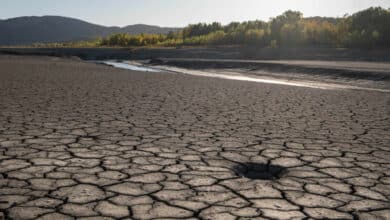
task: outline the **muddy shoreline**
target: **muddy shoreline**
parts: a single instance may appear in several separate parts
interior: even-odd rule
[[[281,48],[277,49],[267,48],[245,47],[233,47],[194,47],[172,48],[22,48],[0,47],[0,54],[23,55],[37,55],[67,57],[78,57],[85,60],[102,60],[111,59],[134,60],[161,58],[175,58],[220,59],[242,59],[265,60],[278,60],[282,59],[295,60],[314,60],[347,61],[379,61],[386,62],[390,61],[390,49],[384,49],[367,50],[359,49],[325,48]]]
[[[110,60],[127,61],[131,60],[142,62],[146,65],[159,65],[197,70],[205,70],[220,73],[231,71],[248,76],[281,78],[285,80],[309,80],[322,82],[347,84],[351,86],[360,86],[368,88],[390,89],[390,51],[384,50],[363,50],[318,48],[282,49],[272,49],[268,48],[262,49],[238,47],[200,48],[195,48],[0,48],[0,54],[53,56],[58,57],[70,57],[85,60]]]

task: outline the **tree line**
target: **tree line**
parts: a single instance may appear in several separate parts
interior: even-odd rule
[[[100,46],[181,46],[186,45],[190,46],[213,45],[252,45],[262,47],[343,47],[358,48],[381,47],[390,48],[390,10],[379,7],[372,7],[365,10],[339,18],[317,17],[304,18],[301,12],[289,10],[267,22],[258,20],[254,21],[239,22],[235,22],[225,25],[215,22],[210,24],[202,23],[189,25],[178,32],[171,32],[165,35],[159,34],[141,34],[137,35],[121,34],[115,34],[108,37],[84,43],[89,45]]]
[[[234,22],[224,26],[218,23],[189,25],[179,32],[168,34],[167,39],[176,40],[180,43],[186,45],[219,45],[228,44],[251,45],[278,47],[295,47],[304,46],[327,47],[390,47],[390,10],[379,7],[364,10],[351,15],[340,18],[313,17],[307,18],[303,18],[303,13],[296,11],[288,11],[272,19],[268,22],[258,21],[238,22]]]

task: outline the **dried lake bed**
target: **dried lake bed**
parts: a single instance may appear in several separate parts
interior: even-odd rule
[[[328,89],[229,79],[174,72],[147,72],[115,68],[79,60],[52,57],[14,56],[3,55],[0,59],[0,216],[9,219],[243,219],[388,219],[390,214],[390,93],[381,91],[354,89]]]

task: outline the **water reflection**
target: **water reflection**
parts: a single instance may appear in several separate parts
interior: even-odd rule
[[[101,63],[112,66],[118,68],[126,69],[130,70],[148,72],[172,72],[193,75],[227,79],[234,80],[255,82],[275,84],[291,86],[303,87],[321,89],[346,89],[359,90],[374,91],[379,92],[390,93],[390,90],[386,89],[373,88],[348,85],[324,82],[304,80],[295,80],[262,76],[246,75],[237,72],[227,71],[216,71],[211,69],[209,70],[197,70],[181,68],[169,66],[156,66],[150,67],[145,65],[141,63],[130,61],[121,62],[113,61],[102,61]]]
[[[102,63],[118,68],[127,69],[136,71],[149,72],[161,72],[161,70],[153,68],[151,68],[135,64],[128,63],[123,62],[109,61],[103,61]]]

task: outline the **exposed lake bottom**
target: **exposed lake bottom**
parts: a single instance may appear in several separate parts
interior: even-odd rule
[[[270,76],[264,76],[264,72],[262,75],[248,74],[244,73],[241,71],[233,69],[200,69],[202,70],[184,68],[172,66],[160,65],[148,65],[140,62],[132,61],[102,61],[101,63],[112,66],[116,68],[126,69],[136,71],[149,72],[153,73],[162,72],[169,72],[186,74],[198,76],[209,77],[233,80],[246,81],[291,86],[304,87],[318,89],[341,89],[362,90],[379,92],[390,93],[390,89],[380,88],[376,88],[365,86],[355,86],[350,83],[346,85],[344,81],[336,82],[328,82],[320,81],[316,79],[295,79],[284,77],[275,77],[275,75],[270,74]]]

